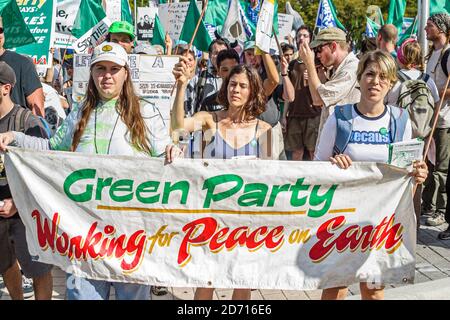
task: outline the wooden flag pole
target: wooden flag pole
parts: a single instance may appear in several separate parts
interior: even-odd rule
[[[275,30],[273,26],[272,25],[272,29],[273,35],[275,39],[279,52],[279,53],[280,59],[283,54],[282,49],[277,36],[275,32]]]
[[[206,0],[205,3],[204,7],[203,7],[198,21],[192,37],[190,41],[187,49],[184,55],[187,55],[191,49],[195,38],[204,15],[205,14],[208,3],[208,0]],[[170,96],[171,97],[172,97],[176,87],[178,81],[176,81],[172,88],[172,90]],[[178,49],[178,45],[175,52],[175,55],[177,55]]]

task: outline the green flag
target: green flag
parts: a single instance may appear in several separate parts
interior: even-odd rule
[[[133,16],[132,18],[131,9],[128,0],[121,0],[121,19],[122,21],[126,21],[133,25],[134,25]]]
[[[190,43],[192,37],[195,29],[200,17],[200,13],[197,7],[195,0],[190,0],[190,3],[179,39]],[[200,24],[194,40],[193,44],[198,50],[206,52],[208,51],[209,44],[213,41],[212,40],[202,20]]]
[[[450,14],[450,1],[448,0],[430,0],[430,15],[432,15],[438,13],[445,13]]]
[[[209,0],[207,8],[205,13],[204,20],[205,25],[208,30],[217,30],[219,34],[228,14],[228,0]]]
[[[163,27],[158,16],[159,15],[155,15],[154,26],[153,33],[153,37],[151,41],[151,44],[154,45],[161,45],[166,51],[165,40],[165,32]]]
[[[386,23],[388,24],[392,24],[396,27],[398,31],[398,35],[400,35],[402,30],[403,20],[404,15],[406,8],[406,0],[390,0],[390,2],[388,12],[388,17]]]
[[[407,39],[416,36],[418,31],[418,21],[417,17],[416,17],[411,25],[405,31],[399,38],[397,45],[399,46]]]
[[[24,21],[24,19],[15,0],[0,0],[0,17],[1,15],[4,31],[5,39],[4,48],[15,48],[32,43],[36,42],[27,25]]]
[[[77,39],[74,44],[74,50],[78,53],[83,53],[87,52],[89,48],[92,48],[100,44],[106,37],[110,23],[109,19],[107,17],[101,4],[101,0],[81,0],[80,8],[73,24],[72,33]]]

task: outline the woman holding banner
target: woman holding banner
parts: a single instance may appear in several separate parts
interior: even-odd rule
[[[335,111],[326,122],[320,137],[315,156],[315,160],[328,161],[342,169],[347,169],[355,161],[388,162],[388,144],[411,139],[412,131],[408,113],[406,110],[384,104],[385,97],[397,80],[397,66],[392,57],[387,53],[378,50],[365,54],[358,64],[357,78],[360,85],[361,97],[360,102],[352,105],[336,106]],[[373,283],[369,286],[367,282],[361,282],[360,287],[362,299],[384,299],[384,285]],[[321,298],[325,300],[336,299],[346,299],[348,287],[324,288]],[[424,183],[428,173],[427,167],[424,161],[416,161],[413,165],[413,170],[411,174],[414,178],[416,184]],[[341,123],[347,123],[348,130],[342,129],[346,126]]]
[[[94,49],[91,59],[90,76],[85,100],[80,107],[73,110],[50,140],[37,138],[16,132],[8,132],[0,135],[0,150],[5,150],[10,143],[15,142],[17,146],[41,150],[55,150],[81,152],[92,154],[107,154],[152,157],[164,155],[164,149],[170,141],[168,130],[159,112],[154,105],[143,105],[134,92],[128,61],[127,53],[120,45],[110,42],[105,42]],[[117,299],[131,299],[148,300],[150,296],[150,286],[128,283],[113,282],[81,278],[68,274],[66,298],[70,300],[105,300],[109,298],[110,286],[114,286]]]
[[[266,99],[261,81],[259,76],[254,68],[246,65],[238,65],[231,70],[230,75],[224,80],[218,95],[218,100],[226,109],[215,112],[201,111],[186,119],[183,103],[186,87],[189,80],[189,68],[187,58],[182,56],[179,63],[175,65],[173,73],[177,80],[177,91],[171,117],[171,124],[175,141],[186,132],[192,132],[201,129],[204,136],[203,158],[226,159],[240,158],[253,159],[272,159],[270,147],[271,126],[267,123],[256,118],[265,110]],[[197,288],[194,299],[201,300],[212,300],[214,288]],[[232,300],[249,300],[251,296],[251,289],[234,289]],[[167,148],[166,157],[169,162],[180,155],[180,149],[174,145]]]

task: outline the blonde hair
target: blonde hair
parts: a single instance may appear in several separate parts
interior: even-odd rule
[[[402,48],[404,60],[405,63],[403,63],[408,69],[413,68],[419,69],[419,70],[423,71],[424,67],[424,61],[422,53],[420,44],[418,42],[414,41],[415,42],[409,42],[405,44]]]
[[[396,82],[398,78],[397,77],[397,67],[396,63],[393,58],[390,54],[380,50],[376,50],[367,53],[362,56],[358,65],[357,72],[357,78],[359,82],[363,74],[369,64],[374,63],[378,65],[381,75],[390,81],[391,84]]]

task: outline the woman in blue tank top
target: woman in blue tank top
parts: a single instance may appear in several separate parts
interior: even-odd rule
[[[184,57],[181,57],[179,63],[175,65],[173,72],[177,79],[177,92],[171,118],[171,128],[176,141],[180,131],[192,132],[201,130],[204,138],[203,158],[228,159],[245,156],[263,159],[272,159],[273,157],[268,143],[271,136],[271,125],[257,118],[265,109],[266,99],[260,78],[255,69],[245,65],[239,65],[232,69],[229,76],[223,83],[218,95],[218,102],[224,106],[224,110],[213,112],[200,111],[191,117],[186,118],[183,104],[184,94],[188,77],[188,68]]]
[[[204,138],[203,158],[228,159],[236,157],[244,157],[266,159],[271,159],[271,125],[256,118],[265,110],[266,100],[262,83],[259,76],[254,68],[246,65],[238,65],[232,69],[229,76],[223,83],[218,95],[218,102],[225,107],[223,111],[211,112],[201,111],[186,119],[183,102],[188,75],[188,68],[184,57],[181,57],[179,63],[175,65],[173,73],[177,80],[177,92],[171,116],[171,127],[176,140],[180,131],[192,132],[201,128]],[[197,288],[194,299],[201,300],[212,300],[215,288]],[[232,299],[240,300],[249,300],[251,296],[251,289],[234,289]],[[170,163],[174,156],[179,150],[175,147],[166,149],[167,159]]]

